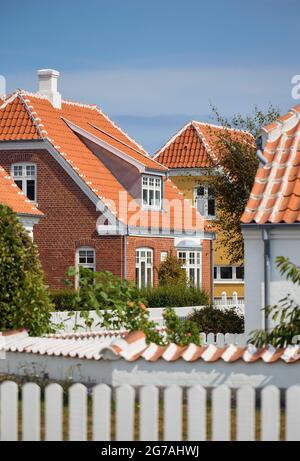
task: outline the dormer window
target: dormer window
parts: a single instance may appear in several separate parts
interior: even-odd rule
[[[152,208],[159,209],[161,208],[162,192],[162,183],[161,178],[156,177],[152,176],[142,176],[142,195],[143,207],[148,208]]]
[[[36,201],[36,165],[31,163],[18,163],[12,165],[11,170],[11,175],[14,180],[15,184],[20,188],[30,201]]]

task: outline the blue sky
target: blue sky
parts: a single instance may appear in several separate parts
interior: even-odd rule
[[[39,1],[35,0],[1,2],[0,55],[0,73],[6,77],[8,93],[18,87],[36,91],[36,70],[40,68],[55,68],[61,72],[60,90],[64,98],[98,105],[152,153],[189,119],[211,120],[210,103],[215,104],[224,115],[229,116],[237,112],[250,113],[255,103],[264,109],[271,102],[283,112],[299,102],[291,98],[291,77],[300,73],[299,25],[300,15],[300,0],[294,0],[215,0],[211,2],[199,0],[65,0]]]

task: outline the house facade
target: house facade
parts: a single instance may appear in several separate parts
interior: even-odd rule
[[[280,256],[287,257],[295,264],[300,266],[300,104],[274,123],[262,129],[263,152],[259,152],[260,163],[250,197],[242,219],[242,228],[244,237],[245,253],[245,282],[246,328],[248,333],[256,329],[268,329],[273,326],[262,310],[266,306],[277,305],[279,301],[289,294],[298,304],[300,297],[300,288],[288,281],[280,273],[277,267],[276,258]]]
[[[168,141],[157,153],[154,158],[169,169],[172,180],[202,215],[213,224],[217,216],[217,205],[214,191],[209,182],[209,178],[214,174],[215,168],[214,158],[218,155],[218,146],[220,138],[219,134],[224,128],[214,125],[193,121],[187,124]],[[214,287],[214,297],[217,299],[225,296],[229,298],[244,298],[244,270],[243,266],[232,265],[225,250],[216,238],[214,245],[214,265],[213,269]]]
[[[212,238],[213,234],[208,222],[184,199],[183,195],[169,177],[168,169],[150,157],[144,149],[119,128],[97,107],[63,100],[57,89],[58,72],[47,69],[38,72],[39,86],[38,92],[33,94],[20,89],[6,98],[0,108],[0,165],[44,216],[34,228],[34,239],[37,244],[48,284],[54,289],[62,288],[67,268],[74,265],[78,268],[82,266],[95,270],[108,270],[121,278],[134,281],[140,286],[157,284],[157,269],[164,258],[172,251],[180,257],[191,281],[211,293]],[[74,284],[78,283],[75,277]]]

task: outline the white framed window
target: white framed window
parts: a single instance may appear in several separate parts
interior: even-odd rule
[[[216,217],[216,205],[215,192],[214,188],[208,185],[201,185],[195,188],[195,205],[197,209],[203,217],[213,219]]]
[[[150,176],[142,176],[142,202],[144,208],[151,208],[160,209],[162,200],[162,181],[160,177]]]
[[[78,287],[80,268],[82,267],[88,269],[89,269],[94,272],[96,271],[96,256],[95,249],[91,247],[81,247],[76,250],[76,273],[77,275],[76,280],[76,284]]]
[[[137,248],[136,251],[136,283],[139,288],[149,286],[153,286],[153,250],[149,248]]]
[[[168,256],[168,252],[166,251],[161,251],[160,256],[160,261],[163,262],[165,261]]]
[[[36,201],[37,170],[36,165],[32,163],[16,163],[11,166],[11,175],[14,180],[15,184],[21,189],[30,201]]]
[[[194,286],[200,288],[201,286],[201,251],[193,251],[179,250],[177,254],[179,260],[182,266],[186,271],[187,277],[190,283]]]
[[[242,266],[229,265],[225,265],[223,266],[215,266],[214,269],[214,278],[216,281],[231,282],[240,282],[244,280],[244,267]]]

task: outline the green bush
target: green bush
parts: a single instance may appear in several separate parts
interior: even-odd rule
[[[195,322],[198,326],[201,332],[206,333],[237,333],[239,334],[244,332],[244,317],[240,314],[233,308],[228,309],[224,311],[211,306],[207,306],[202,309],[198,310],[194,310],[188,317],[189,320]]]
[[[51,304],[49,296],[44,284],[44,279],[36,248],[27,232],[19,221],[17,216],[11,209],[4,205],[0,204],[0,331],[21,328],[28,328],[30,335],[41,335],[50,331],[50,316]]]
[[[186,278],[186,271],[182,267],[180,262],[176,256],[172,253],[167,256],[165,260],[161,263],[158,272],[159,284],[160,286],[177,285],[177,284],[181,285],[185,285],[187,281]]]
[[[52,291],[50,294],[51,301],[53,305],[55,311],[70,311],[74,310],[75,306],[74,299],[75,301],[76,292],[73,290],[60,290],[58,291]]]
[[[203,290],[196,288],[177,284],[179,285],[168,285],[164,286],[152,287],[145,288],[140,290],[141,295],[148,307],[178,307],[207,305],[209,302],[209,298],[207,293]]]
[[[188,320],[181,321],[172,308],[166,308],[163,313],[163,317],[165,322],[166,344],[174,343],[182,346],[186,346],[191,343],[198,345],[201,343],[200,336],[200,331],[199,327],[196,322],[186,319]]]

